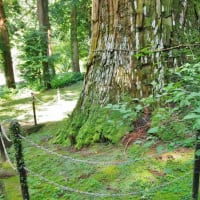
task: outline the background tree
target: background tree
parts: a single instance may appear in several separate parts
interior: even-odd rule
[[[52,51],[50,39],[50,26],[48,14],[48,0],[37,0],[37,5],[39,22],[40,30],[42,33],[42,37],[41,41],[43,41],[43,50],[42,54],[44,57],[44,59],[42,63],[43,67],[43,78],[44,84],[47,89],[51,88],[51,86],[50,82],[52,78],[55,74],[55,70],[51,61],[50,56],[52,55]]]
[[[166,79],[165,75],[168,67],[176,67],[195,57],[196,47],[195,41],[199,41],[199,2],[195,1],[177,1],[166,1],[154,0],[150,1],[138,0],[133,1],[127,0],[114,0],[108,1],[92,0],[92,34],[88,64],[84,86],[76,107],[69,119],[67,123],[66,132],[59,134],[57,138],[58,141],[68,141],[76,145],[77,147],[97,141],[102,141],[109,140],[113,142],[119,141],[130,128],[135,116],[128,111],[132,108],[137,106],[132,104],[134,98],[140,99],[161,92]],[[106,110],[108,104],[112,111]],[[118,104],[113,107],[109,105]],[[102,113],[104,116],[102,120]]]
[[[15,88],[15,82],[14,75],[13,66],[11,54],[10,43],[9,39],[9,35],[6,23],[6,18],[4,10],[3,2],[4,1],[0,0],[0,45],[2,53],[3,62],[5,75],[6,81],[6,83],[7,87],[11,88]]]
[[[71,23],[70,27],[71,49],[72,59],[71,57],[72,63],[72,68],[74,72],[80,72],[79,59],[79,49],[78,45],[77,30],[77,10],[76,1],[72,1],[71,8],[71,12],[70,21]]]
[[[81,64],[85,61],[88,54],[88,48],[89,40],[91,33],[90,13],[91,13],[91,0],[82,0],[70,1],[60,0],[50,5],[50,14],[52,25],[54,28],[54,37],[57,38],[56,43],[54,46],[55,50],[54,51],[58,56],[60,61],[58,70],[65,71],[70,69],[74,71],[78,71],[78,67],[77,69],[73,69],[76,62],[76,66],[80,65],[77,60],[82,61]]]

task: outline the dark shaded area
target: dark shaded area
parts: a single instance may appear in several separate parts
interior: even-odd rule
[[[2,181],[0,181],[0,199],[2,200],[6,200],[5,190],[4,185]]]

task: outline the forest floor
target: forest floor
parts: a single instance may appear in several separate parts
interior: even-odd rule
[[[27,90],[21,90],[9,99],[0,99],[0,121],[8,132],[9,121],[14,118],[18,120],[24,130],[25,142],[23,142],[25,161],[26,166],[29,170],[28,175],[28,183],[31,200],[54,200],[58,199],[65,200],[111,199],[158,200],[191,200],[192,183],[193,163],[194,152],[193,148],[184,148],[162,143],[154,138],[149,137],[144,140],[138,140],[125,151],[125,147],[121,144],[115,145],[107,143],[99,143],[79,150],[63,145],[59,145],[52,142],[57,133],[65,127],[65,119],[69,113],[73,110],[79,95],[82,86],[82,82],[59,90],[52,90],[35,94],[37,123],[41,125],[39,130],[34,129],[34,124],[32,106],[31,91]],[[0,199],[17,200],[22,199],[18,178],[16,172],[12,170],[7,162],[0,162]],[[14,161],[14,150],[12,145],[9,149],[10,158]],[[4,192],[6,197],[2,197]]]

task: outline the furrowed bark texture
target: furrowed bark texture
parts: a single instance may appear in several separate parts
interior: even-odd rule
[[[192,35],[195,31],[199,36],[199,25],[200,7],[192,1],[182,0],[184,1],[170,0],[166,1],[156,0],[137,0],[133,1],[127,0],[93,0],[92,21],[92,36],[88,67],[83,91],[80,100],[81,107],[84,108],[85,102],[89,101],[91,103],[103,105],[109,102],[118,102],[127,91],[133,97],[141,98],[149,95],[155,92],[159,92],[163,88],[166,67],[175,67],[182,64],[188,60],[184,51],[165,50],[165,49],[187,43],[190,44]],[[194,54],[193,50],[191,48],[191,54]]]
[[[4,67],[5,76],[6,80],[6,84],[8,88],[15,88],[15,82],[14,75],[13,66],[11,54],[10,43],[9,39],[9,35],[6,23],[6,17],[4,11],[3,2],[4,1],[0,0],[0,48],[2,52],[3,61]]]
[[[74,120],[75,116],[84,113],[85,118],[89,117],[92,110],[93,105],[98,105],[102,106],[108,103],[117,103],[121,101],[126,94],[133,98],[139,98],[146,97],[151,94],[159,93],[163,87],[165,79],[165,71],[167,67],[176,67],[184,63],[189,60],[187,54],[194,56],[195,52],[195,48],[180,48],[194,42],[199,38],[199,29],[200,5],[197,1],[179,0],[93,0],[92,3],[92,34],[88,66],[85,78],[84,86],[75,110],[72,114],[71,119],[71,124],[77,124]],[[194,35],[196,35],[196,39],[193,39]]]

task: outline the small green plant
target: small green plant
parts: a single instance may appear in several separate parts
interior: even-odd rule
[[[179,119],[179,116],[174,113],[173,110],[172,110],[168,108],[160,108],[156,111],[155,111],[153,115],[151,120],[152,120],[151,124],[152,128],[148,130],[148,133],[154,135],[155,135],[159,138],[164,141],[175,140],[183,138],[187,132],[187,127],[185,123]]]
[[[2,87],[4,86],[0,87],[0,98],[7,99],[11,99],[12,95],[17,91],[14,89],[10,89],[6,87]]]
[[[183,145],[189,145],[189,146],[193,144],[193,140],[189,141],[189,139],[185,137],[192,134],[195,130],[200,128],[200,108],[199,110],[200,102],[200,94],[199,90],[200,80],[200,63],[194,64],[187,64],[181,67],[174,69],[169,72],[169,82],[164,88],[161,94],[154,98],[159,99],[160,105],[152,114],[152,118],[151,127],[147,133],[155,135],[164,141],[175,140],[183,141]]]

